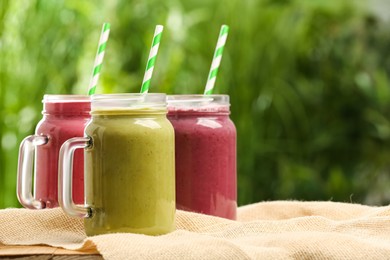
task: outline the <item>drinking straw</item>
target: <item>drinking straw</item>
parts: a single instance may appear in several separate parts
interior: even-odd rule
[[[217,43],[214,54],[207,81],[204,93],[204,95],[209,95],[213,93],[213,91],[218,71],[221,61],[223,53],[224,48],[228,34],[229,28],[227,25],[222,25],[220,31]]]
[[[92,74],[88,90],[88,95],[91,95],[95,93],[102,65],[105,52],[106,46],[108,40],[110,29],[110,24],[108,23],[104,23],[102,27],[102,32],[101,30],[100,38],[96,55]]]
[[[142,84],[140,93],[145,94],[143,93],[148,93],[149,88],[154,67],[157,55],[160,42],[163,30],[163,26],[161,25],[157,25],[155,29],[154,35],[151,48],[148,59]]]

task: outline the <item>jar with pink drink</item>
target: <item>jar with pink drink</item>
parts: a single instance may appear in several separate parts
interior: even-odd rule
[[[45,95],[43,99],[43,117],[36,127],[35,135],[27,136],[20,145],[19,154],[17,185],[17,196],[20,203],[26,208],[35,209],[58,207],[58,158],[61,145],[67,140],[73,137],[79,136],[84,134],[84,129],[90,118],[90,111],[91,105],[89,96],[81,95]],[[73,167],[73,198],[78,203],[84,203],[84,157],[82,151],[76,151]]]
[[[207,214],[230,219],[236,219],[237,197],[236,154],[236,127],[229,117],[230,111],[229,95],[172,95],[167,97],[168,105],[168,118],[174,127],[175,133],[176,189],[176,204],[178,209]]]

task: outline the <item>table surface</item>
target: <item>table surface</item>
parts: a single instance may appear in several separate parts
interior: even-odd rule
[[[101,255],[95,250],[85,252],[62,249],[62,248],[51,247],[43,245],[29,246],[10,246],[0,245],[0,258],[5,259],[34,259],[38,260],[59,259],[75,259],[90,260],[103,259]]]

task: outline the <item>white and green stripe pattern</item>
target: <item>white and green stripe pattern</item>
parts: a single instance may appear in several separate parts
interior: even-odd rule
[[[108,40],[110,29],[110,24],[108,23],[104,23],[102,29],[99,42],[98,49],[96,54],[94,66],[93,71],[88,90],[88,95],[91,95],[95,93],[97,84],[99,79],[101,69],[104,57],[106,46]]]
[[[148,93],[149,88],[156,59],[159,47],[162,34],[163,30],[163,26],[161,25],[157,25],[155,29],[155,31],[149,56],[143,80],[141,89],[140,93]]]
[[[220,31],[219,35],[218,40],[214,54],[207,81],[204,93],[205,95],[209,95],[213,93],[213,91],[215,83],[222,57],[225,44],[227,39],[229,28],[227,25],[222,25]]]

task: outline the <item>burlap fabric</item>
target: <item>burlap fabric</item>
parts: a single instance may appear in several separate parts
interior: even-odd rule
[[[169,234],[155,237],[135,234],[115,234],[87,237],[83,230],[83,220],[66,216],[60,209],[39,210],[11,209],[0,210],[0,243],[7,245],[35,245],[42,244],[69,249],[85,251],[95,248],[105,259],[271,259],[390,259],[390,206],[382,207],[372,207],[356,204],[329,202],[274,201],[254,204],[238,208],[238,220],[234,221],[177,210],[177,230]]]

